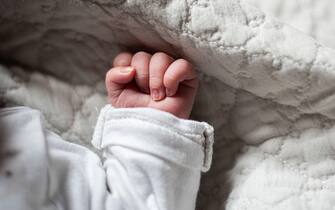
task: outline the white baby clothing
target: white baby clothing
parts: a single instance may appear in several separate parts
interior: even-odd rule
[[[168,113],[150,108],[121,108],[117,109],[107,105],[100,113],[93,137],[92,144],[103,153],[103,160],[97,155],[85,147],[64,141],[57,135],[45,129],[42,122],[41,115],[38,111],[24,107],[5,108],[0,110],[0,210],[168,210],[195,210],[195,202],[199,186],[201,171],[207,171],[211,165],[213,137],[213,128],[205,122],[180,119]]]

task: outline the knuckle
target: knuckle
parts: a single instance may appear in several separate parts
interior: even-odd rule
[[[179,59],[176,61],[180,67],[181,70],[188,70],[193,71],[193,69],[192,64],[188,61],[184,59]]]
[[[137,58],[139,57],[150,56],[150,54],[144,51],[140,51],[138,52],[133,56]]]
[[[122,52],[116,56],[113,61],[113,66],[123,66],[128,65],[130,60],[132,56],[133,55],[128,52]]]
[[[165,59],[169,60],[173,60],[173,58],[167,54],[163,52],[158,52],[154,54],[153,57],[156,58]]]
[[[153,56],[156,57],[163,57],[167,56],[166,53],[160,52],[156,52],[156,54],[155,52]]]

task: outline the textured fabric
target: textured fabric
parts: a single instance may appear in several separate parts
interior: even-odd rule
[[[193,112],[193,118],[214,124],[216,141],[213,152],[213,163],[211,171],[203,176],[197,203],[199,210],[282,209],[332,209],[335,201],[334,149],[335,103],[335,54],[334,50],[335,16],[335,5],[333,0],[76,0],[47,0],[41,1],[1,0],[0,5],[0,56],[6,66],[0,69],[0,103],[6,106],[19,104],[31,106],[42,111],[47,122],[47,126],[67,140],[88,146],[100,107],[104,105],[103,77],[109,67],[112,59],[119,51],[127,49],[134,51],[146,49],[152,52],[160,50],[189,59],[201,73],[201,85]]]
[[[172,209],[189,210],[195,209],[195,203],[200,181],[201,169],[208,170],[210,165],[213,136],[213,128],[206,123],[180,119],[161,111],[150,109],[114,109],[108,105],[101,113],[93,141],[97,148],[103,152],[104,162],[102,163],[96,154],[84,147],[64,141],[58,136],[46,130],[42,123],[40,113],[34,110],[22,107],[0,109],[0,129],[1,133],[0,162],[0,209],[23,210],[57,209],[78,210],[151,210],[168,210]]]

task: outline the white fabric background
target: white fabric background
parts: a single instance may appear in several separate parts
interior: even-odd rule
[[[216,132],[213,167],[210,173],[203,177],[198,203],[198,209],[330,209],[335,201],[334,184],[335,165],[333,143],[334,120],[335,60],[333,33],[335,24],[332,11],[334,7],[332,0],[284,0],[280,1],[252,0],[239,1],[233,0],[162,0],[158,1],[142,0],[106,0],[74,1],[60,0],[37,1],[3,0],[0,5],[0,56],[6,67],[1,68],[0,87],[2,105],[24,104],[42,110],[46,117],[49,127],[70,141],[88,145],[99,108],[105,103],[104,97],[103,78],[113,56],[122,49],[139,49],[160,50],[190,59],[202,73],[200,90],[193,114],[193,118],[204,120],[214,125]],[[90,123],[85,127],[81,122],[88,119]]]

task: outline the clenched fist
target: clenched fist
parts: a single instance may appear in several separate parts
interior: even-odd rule
[[[196,73],[189,62],[183,59],[175,60],[167,54],[159,52],[152,55],[145,52],[140,52],[133,54],[125,52],[118,55],[114,60],[112,69],[106,74],[106,85],[108,93],[108,99],[113,106],[119,108],[142,107],[148,107],[171,113],[176,116],[181,118],[188,119],[192,109],[198,85],[198,81]]]

